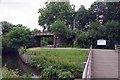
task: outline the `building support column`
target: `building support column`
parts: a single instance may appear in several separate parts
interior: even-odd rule
[[[35,47],[41,47],[41,41],[40,37],[35,37]]]

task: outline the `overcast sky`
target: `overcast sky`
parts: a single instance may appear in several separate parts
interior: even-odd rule
[[[22,25],[26,26],[31,29],[31,30],[35,28],[40,29],[41,29],[39,25],[38,24],[38,18],[39,14],[37,13],[39,8],[45,7],[45,4],[44,3],[48,0],[0,0],[0,22],[3,21],[7,21],[13,24],[24,24]],[[83,0],[85,1],[81,0],[70,0],[70,4],[74,4],[76,6],[76,10],[81,6],[79,5],[83,5],[87,8],[91,7],[89,6],[96,0]]]

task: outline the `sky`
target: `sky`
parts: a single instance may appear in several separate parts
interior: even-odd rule
[[[38,24],[38,18],[39,14],[38,13],[38,9],[41,8],[45,7],[45,4],[44,3],[48,0],[0,0],[0,22],[3,21],[7,21],[15,25],[18,24],[24,24],[22,25],[26,26],[32,30],[36,28],[40,30],[42,30]],[[81,0],[70,0],[70,4],[74,4],[76,6],[76,10],[81,6],[79,5],[83,5],[87,8],[89,8],[91,4],[95,1],[97,0],[83,0],[85,1]]]

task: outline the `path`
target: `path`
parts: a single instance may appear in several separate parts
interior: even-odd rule
[[[93,52],[93,56],[92,69],[92,78],[118,78],[118,54],[113,50],[101,50],[103,49],[99,50],[101,49],[95,50],[94,48]]]

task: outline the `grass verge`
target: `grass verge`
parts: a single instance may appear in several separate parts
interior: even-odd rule
[[[64,49],[51,49],[35,48],[29,48],[26,53],[27,55],[31,55],[32,59],[31,64],[42,70],[42,75],[40,76],[45,77],[47,77],[52,78],[50,77],[66,78],[81,78],[84,66],[83,68],[83,66],[82,62],[85,62],[86,60],[86,56],[88,51],[86,50],[80,50],[74,49],[76,50]]]

